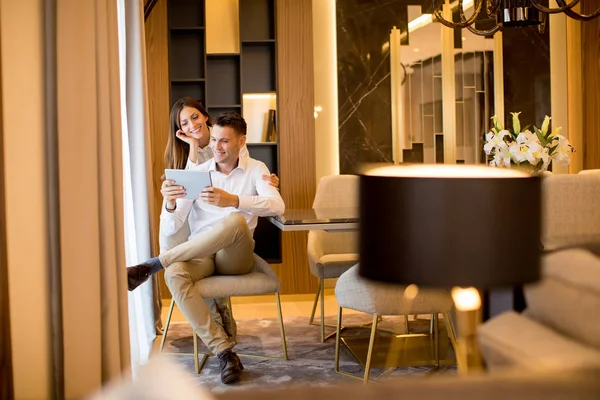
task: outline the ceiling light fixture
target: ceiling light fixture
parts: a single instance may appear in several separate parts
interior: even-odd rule
[[[558,7],[550,8],[541,4],[541,0],[458,0],[458,6],[460,22],[454,22],[444,19],[442,11],[444,0],[433,0],[433,14],[438,21],[444,25],[453,29],[467,28],[472,33],[484,36],[492,34],[506,27],[538,26],[543,33],[548,15],[562,13],[574,19],[581,21],[588,21],[600,16],[600,6],[593,14],[580,14],[572,9],[582,0],[556,0]],[[495,25],[487,30],[479,30],[474,27],[475,21],[482,20],[485,15],[490,19],[495,19]],[[464,12],[472,4],[474,8],[473,14],[467,19]]]

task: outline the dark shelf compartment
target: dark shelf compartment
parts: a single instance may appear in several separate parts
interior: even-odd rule
[[[169,28],[172,29],[182,27],[194,26],[203,27],[205,18],[204,9],[204,0],[168,0],[167,3],[168,18]]]
[[[209,104],[224,105],[228,106],[241,104],[240,83],[240,62],[239,57],[217,56],[207,58],[207,98]]]
[[[239,114],[241,114],[241,109],[242,107],[238,105],[226,106],[227,105],[223,106],[220,105],[210,106],[210,104],[207,110],[209,114],[213,119],[220,114],[224,112],[235,112]]]
[[[206,104],[205,89],[205,82],[171,82],[171,106],[177,100],[182,97],[186,96],[191,97],[205,104]]]
[[[281,231],[266,218],[260,217],[258,219],[257,226],[254,232],[255,245],[254,252],[259,256],[269,263],[281,263]]]
[[[207,80],[204,78],[190,78],[188,79],[174,79],[170,81],[173,83],[181,83],[198,82],[204,82]]]
[[[275,40],[273,39],[267,39],[263,40],[242,40],[242,44],[253,44],[270,43],[275,43]]]
[[[275,39],[275,29],[274,25],[275,17],[275,9],[274,0],[241,0],[239,3],[240,27],[240,37],[242,41],[251,40],[262,40]]]
[[[241,49],[242,59],[242,89],[243,93],[255,93],[276,92],[276,77],[275,73],[276,69],[275,42],[266,42],[262,43],[243,44]]]
[[[170,72],[170,77],[172,81],[186,79],[197,79],[205,77],[205,68],[203,54],[205,49],[204,40],[204,31],[170,31],[170,38],[169,60]],[[192,57],[195,53],[197,57]]]
[[[200,26],[182,26],[180,27],[174,27],[170,28],[170,31],[180,32],[181,31],[204,31],[205,28]]]

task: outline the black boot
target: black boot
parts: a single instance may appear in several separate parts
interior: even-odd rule
[[[132,291],[147,280],[152,274],[152,267],[147,264],[139,264],[139,265],[127,268],[128,282],[128,290]]]
[[[241,372],[244,368],[237,354],[230,349],[228,349],[218,354],[220,365],[220,370],[221,380],[224,384],[228,384],[234,382],[238,380],[241,374]]]

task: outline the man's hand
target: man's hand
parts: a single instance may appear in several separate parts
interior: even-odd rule
[[[238,196],[229,193],[221,189],[213,187],[206,187],[202,192],[200,196],[201,200],[208,204],[214,205],[218,207],[233,207],[237,208],[239,205],[239,200]]]
[[[161,186],[161,193],[165,199],[167,203],[167,208],[174,209],[176,205],[176,199],[184,197],[186,194],[185,187],[181,186],[175,184],[175,181],[171,180],[164,180]]]
[[[263,180],[268,181],[269,181],[269,184],[279,190],[279,185],[280,181],[278,177],[275,174],[267,175],[266,174],[262,176]]]

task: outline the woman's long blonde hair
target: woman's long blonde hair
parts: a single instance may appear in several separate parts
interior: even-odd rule
[[[164,157],[165,168],[170,169],[184,169],[186,165],[189,153],[189,145],[183,141],[177,138],[176,133],[180,128],[179,114],[184,107],[192,107],[197,109],[201,114],[207,118],[206,123],[207,127],[212,127],[212,121],[208,113],[200,101],[197,100],[190,97],[183,97],[175,102],[171,110],[170,119],[169,135]]]

